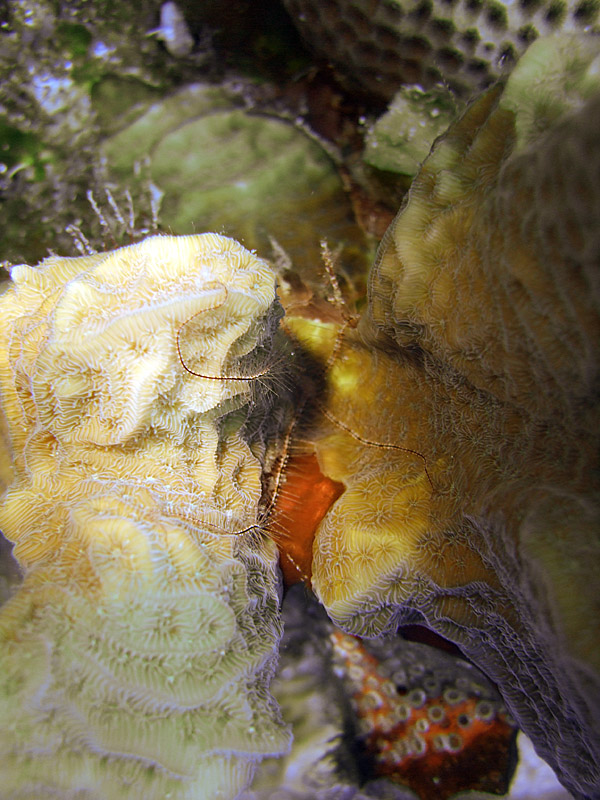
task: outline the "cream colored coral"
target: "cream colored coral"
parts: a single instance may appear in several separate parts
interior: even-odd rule
[[[155,236],[113,252],[75,259],[49,258],[38,267],[18,266],[11,270],[13,284],[0,300],[0,390],[15,476],[0,505],[0,525],[26,574],[23,586],[0,612],[0,769],[2,798],[22,797],[141,798],[232,798],[247,784],[259,759],[285,751],[289,738],[268,690],[280,635],[276,550],[256,528],[262,467],[244,439],[241,427],[252,395],[251,382],[219,379],[243,371],[243,358],[259,345],[277,317],[274,277],[267,265],[234,241],[212,234],[182,237]]]

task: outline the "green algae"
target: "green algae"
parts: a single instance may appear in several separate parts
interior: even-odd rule
[[[355,223],[351,206],[334,162],[321,142],[291,121],[243,107],[242,95],[211,86],[198,85],[188,87],[149,108],[139,119],[107,141],[101,151],[116,184],[126,185],[131,181],[137,163],[147,160],[147,177],[163,194],[161,209],[161,226],[176,234],[207,231],[215,231],[233,237],[268,258],[283,251],[294,266],[310,277],[323,273],[320,245],[322,238],[344,246],[344,266],[351,274],[364,275],[371,252],[368,242]]]
[[[379,170],[413,176],[427,156],[436,137],[443,133],[457,116],[462,104],[448,92],[441,90],[424,91],[418,87],[403,87],[394,98],[387,112],[378,119],[368,132],[365,145],[364,161],[369,165]]]

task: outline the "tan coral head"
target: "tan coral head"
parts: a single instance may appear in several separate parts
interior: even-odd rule
[[[16,266],[10,271],[15,287],[9,316],[22,343],[19,359],[36,361],[31,387],[42,425],[50,424],[58,435],[70,436],[76,427],[78,439],[104,445],[125,441],[145,424],[177,431],[178,422],[161,417],[152,405],[157,396],[165,398],[184,378],[176,355],[177,333],[188,321],[204,329],[205,352],[187,353],[184,345],[189,333],[182,337],[183,358],[197,371],[214,374],[227,356],[243,355],[243,343],[233,344],[251,328],[250,307],[266,309],[274,299],[274,279],[267,266],[234,241],[214,234],[181,237],[153,236],[133,246],[83,258],[49,258],[40,267]],[[232,391],[215,380],[187,400],[198,405],[197,411],[206,410]],[[215,320],[228,317],[237,319],[217,334]],[[121,391],[107,383],[109,372],[113,380],[122,381]],[[117,368],[107,368],[107,361],[120,361]],[[42,338],[46,344],[38,354]]]
[[[259,759],[285,751],[290,740],[268,688],[274,668],[280,634],[277,556],[275,545],[257,530],[262,466],[245,437],[243,424],[250,412],[251,382],[238,375],[275,330],[279,315],[274,276],[268,265],[234,241],[213,233],[183,237],[155,236],[129,247],[81,258],[48,258],[39,267],[17,266],[11,272],[13,283],[0,299],[0,393],[12,480],[0,502],[0,528],[11,541],[25,576],[23,584],[0,612],[0,769],[5,797],[165,798],[233,798],[247,784]]]

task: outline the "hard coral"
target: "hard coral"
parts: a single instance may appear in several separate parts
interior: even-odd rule
[[[292,587],[284,598],[282,613],[285,627],[278,670],[272,689],[293,729],[294,741],[289,755],[265,762],[248,790],[241,795],[242,800],[383,800],[440,800],[445,797],[462,797],[467,789],[478,789],[477,800],[504,793],[514,767],[512,745],[516,731],[495,688],[478,669],[457,656],[427,645],[407,641],[399,636],[375,640],[359,640],[336,629],[318,604],[301,586]]]
[[[352,697],[352,703],[358,722],[358,740],[375,776],[385,775],[394,781],[411,787],[421,800],[446,800],[461,791],[476,789],[497,794],[505,794],[514,766],[513,748],[516,730],[497,694],[472,665],[429,647],[405,642],[401,639],[369,643],[335,630],[331,635],[336,671]]]
[[[513,715],[576,798],[600,798],[598,709],[600,705],[599,611],[595,577],[599,561],[598,411],[600,307],[598,268],[600,253],[600,162],[597,138],[600,116],[597,78],[598,40],[567,37],[532,46],[509,80],[476,100],[433,150],[384,240],[370,279],[369,305],[357,328],[298,319],[285,323],[326,368],[327,387],[313,441],[322,473],[347,487],[317,528],[313,554],[313,585],[334,621],[350,632],[371,636],[420,620],[455,643],[498,684]]]
[[[365,273],[371,257],[366,241],[352,220],[351,207],[332,159],[322,144],[290,121],[262,111],[256,105],[256,87],[240,80],[233,86],[195,84],[185,87],[153,105],[147,112],[103,143],[98,157],[107,167],[107,178],[121,185],[136,184],[135,172],[142,152],[147,160],[147,176],[161,192],[160,222],[162,227],[177,233],[186,233],[198,226],[205,230],[219,230],[264,254],[274,252],[282,262],[282,248],[293,264],[301,264],[304,279],[311,268],[317,274],[320,263],[319,240],[324,237],[344,243],[346,263],[354,276]]]
[[[11,269],[12,284],[1,298],[0,391],[15,475],[0,505],[0,523],[25,574],[24,583],[0,613],[0,768],[3,798],[19,797],[154,798],[234,798],[264,755],[285,752],[290,739],[268,690],[280,634],[276,549],[257,529],[262,467],[242,433],[253,391],[239,364],[271,335],[279,315],[273,275],[268,266],[232,240],[207,233],[200,236],[152,237],[127,248],[82,258],[49,258],[36,268],[23,265]]]
[[[497,0],[459,0],[453,3],[442,0],[302,0],[284,0],[284,4],[307,42],[318,54],[334,64],[353,85],[365,89],[372,95],[389,100],[402,84],[415,84],[427,88],[443,83],[459,95],[469,95],[488,86],[497,78],[508,73],[533,40],[558,31],[567,32],[587,30],[598,22],[598,4],[584,0],[524,0],[520,3]]]

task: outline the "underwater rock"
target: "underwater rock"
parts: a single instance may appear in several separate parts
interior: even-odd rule
[[[0,524],[24,573],[24,582],[0,610],[0,767],[3,798],[82,797],[91,799],[234,798],[248,782],[261,758],[287,751],[290,737],[269,690],[281,632],[276,548],[259,527],[262,464],[243,433],[252,409],[264,413],[247,375],[247,360],[256,370],[267,355],[280,315],[271,268],[236,242],[214,234],[187,237],[153,236],[131,246],[83,258],[47,258],[39,267],[13,266],[11,284],[1,297],[0,394],[14,476],[0,502]]]
[[[427,89],[441,83],[460,96],[468,96],[488,86],[497,78],[507,74],[530,44],[539,37],[559,31],[568,32],[588,30],[598,23],[599,6],[595,3],[579,0],[544,0],[540,2],[502,2],[498,0],[462,0],[450,3],[443,0],[302,0],[283,0],[293,20],[309,45],[328,62],[332,62],[351,83],[375,96],[390,100],[402,84],[415,84]]]
[[[93,183],[99,137],[127,122],[132,111],[137,111],[189,75],[191,66],[173,58],[155,36],[147,35],[159,23],[161,0],[140,0],[117,3],[81,3],[76,0],[63,0],[58,4],[45,0],[12,0],[1,7],[0,74],[3,100],[0,109],[0,189],[3,205],[0,233],[3,243],[3,258],[35,262],[49,251],[64,252],[70,243],[62,234],[67,225],[83,213],[86,189]],[[197,81],[199,58],[192,66]]]
[[[446,131],[449,125],[457,117],[460,106],[459,102],[447,91],[436,89],[426,92],[418,87],[402,87],[395,96],[388,109],[367,131],[363,159],[366,164],[379,170],[413,176],[429,153],[435,138]]]
[[[197,230],[216,230],[237,239],[250,249],[277,257],[283,252],[306,279],[320,272],[320,242],[322,238],[344,245],[344,258],[350,273],[364,275],[372,253],[366,239],[355,224],[350,203],[334,163],[322,143],[290,121],[246,108],[243,88],[233,89],[197,84],[189,86],[154,105],[136,121],[109,139],[102,147],[102,155],[106,160],[109,178],[124,186],[130,184],[136,162],[147,161],[146,177],[163,193],[160,216],[162,227],[177,234]]]
[[[598,40],[594,37],[543,39],[529,50],[504,88],[498,85],[472,104],[434,148],[412,186],[408,199],[383,241],[370,279],[368,308],[357,325],[286,318],[286,326],[322,364],[327,376],[320,417],[311,434],[321,473],[347,487],[318,526],[313,548],[312,583],[332,619],[347,631],[368,637],[395,630],[400,623],[422,622],[456,644],[497,683],[512,715],[576,798],[600,798],[600,701],[599,602],[595,579],[600,561],[599,439],[600,219]]]

